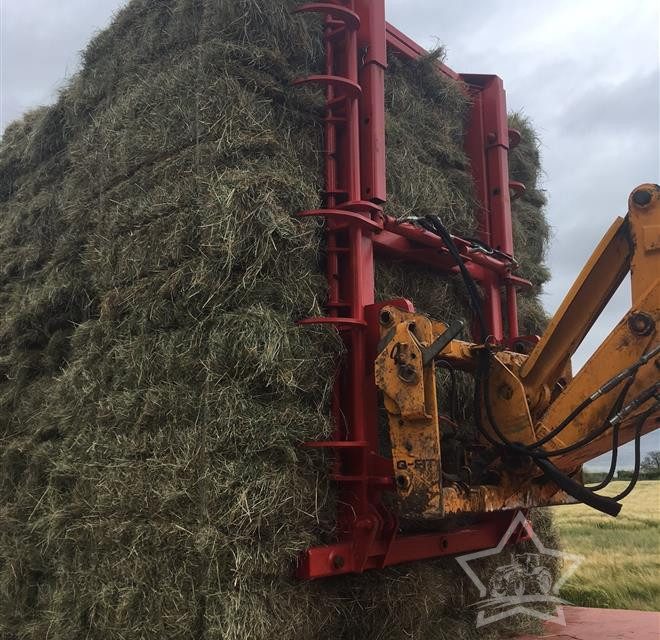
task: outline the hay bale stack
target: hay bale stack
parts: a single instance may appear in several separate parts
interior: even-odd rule
[[[540,186],[541,168],[539,141],[529,119],[521,114],[512,114],[509,119],[510,127],[521,132],[521,143],[509,153],[510,179],[523,183],[526,187],[524,194],[512,203],[514,242],[516,257],[520,264],[519,275],[531,281],[533,286],[531,290],[527,290],[519,297],[520,333],[530,335],[541,334],[547,325],[548,319],[540,299],[542,287],[551,277],[545,261],[550,238],[550,227],[544,212],[547,199]]]
[[[0,630],[6,639],[122,638],[285,639],[470,637],[476,632],[466,606],[467,584],[451,560],[397,568],[364,576],[305,584],[290,578],[292,563],[303,548],[332,539],[334,504],[324,460],[298,445],[330,434],[329,395],[342,342],[326,329],[296,326],[297,319],[321,313],[325,292],[322,230],[317,222],[294,220],[292,213],[317,206],[322,183],[318,93],[291,88],[291,80],[320,64],[319,24],[289,15],[294,0],[133,0],[84,51],[82,70],[61,93],[55,105],[33,111],[6,129],[0,148]],[[471,181],[461,142],[466,101],[458,87],[434,74],[429,59],[414,65],[393,60],[387,85],[390,213],[440,211],[454,231],[468,232],[474,226]],[[424,310],[442,319],[467,313],[459,285],[422,269],[381,264],[377,280],[380,298],[407,294]],[[541,217],[539,196],[521,216],[519,242]],[[538,172],[538,157],[520,157],[520,166]]]

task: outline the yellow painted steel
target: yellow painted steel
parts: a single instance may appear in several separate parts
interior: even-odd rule
[[[434,340],[433,323],[425,316],[408,313],[393,307],[387,307],[380,312],[381,334],[385,345],[375,362],[376,385],[383,391],[385,408],[388,414],[389,431],[396,484],[400,500],[400,512],[403,517],[414,518],[442,515],[442,482],[440,460],[440,437],[434,365],[423,367],[422,348],[430,346]]]
[[[580,403],[616,374],[637,362],[641,356],[658,345],[658,326],[660,319],[660,185],[641,185],[630,195],[628,216],[616,220],[595,251],[561,305],[543,337],[529,356],[495,349],[488,378],[491,415],[508,440],[530,445],[562,422]],[[440,449],[440,435],[434,362],[424,364],[424,351],[447,330],[446,325],[418,314],[387,306],[381,314],[381,344],[375,367],[377,385],[382,391],[387,412],[395,477],[404,518],[435,518],[454,513],[488,511],[561,503],[571,500],[553,484],[539,477],[540,471],[531,465],[510,469],[503,460],[498,464],[499,483],[486,486],[460,487],[452,483],[443,488]],[[595,400],[545,446],[546,450],[564,448],[583,439],[604,423],[617,402],[625,404],[660,379],[660,358],[656,357],[640,368],[622,399],[621,387]],[[632,308],[574,378],[571,374],[570,358],[629,271],[631,275]],[[611,449],[611,429],[601,436],[573,452],[552,458],[557,467],[574,476],[584,462]],[[461,370],[475,371],[481,346],[453,339],[437,356]],[[638,416],[648,404],[620,424],[619,443],[633,440]],[[643,428],[645,432],[659,427],[659,412],[649,416]],[[484,406],[481,421],[496,439]]]
[[[581,370],[541,417],[536,428],[539,435],[557,425],[578,403],[597,389],[608,379],[635,362],[645,353],[659,344],[660,303],[660,185],[645,184],[635,189],[629,200],[629,211],[625,221],[626,237],[629,248],[629,260],[631,276],[631,308]],[[610,413],[618,396],[616,389],[596,401],[567,426],[561,435],[547,443],[546,449],[562,448],[580,440],[602,424]],[[575,452],[554,458],[555,463],[560,469],[571,471],[583,463],[611,449],[611,433],[608,431],[588,445]],[[624,402],[631,400],[660,379],[660,358],[656,357],[641,368],[626,395]],[[635,421],[634,415],[621,426],[619,439],[622,444],[634,439]],[[645,421],[644,432],[657,428],[660,414],[656,412]],[[585,290],[578,300],[587,305],[591,304],[598,291]],[[637,199],[646,204],[637,204]]]
[[[548,387],[555,384],[561,371],[579,346],[624,278],[629,269],[630,251],[627,221],[622,218],[617,218],[597,247],[575,282],[521,371],[521,377],[533,399],[540,399],[548,395]]]

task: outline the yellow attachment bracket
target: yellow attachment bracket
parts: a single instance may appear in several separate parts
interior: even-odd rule
[[[406,312],[394,307],[383,307],[380,316],[381,341],[375,364],[376,384],[383,393],[385,408],[387,412],[395,478],[400,502],[400,516],[407,518],[437,517],[442,514],[442,479],[440,457],[440,441],[434,365],[433,360],[424,367],[424,350],[434,343],[434,323],[423,315]]]
[[[526,396],[526,389],[519,377],[519,372],[527,356],[510,352],[503,352],[492,358],[490,366],[490,373],[488,377],[490,408],[490,415],[494,418],[496,423],[506,430],[507,439],[513,442],[524,443],[533,442],[536,435],[533,428],[533,422]],[[484,406],[482,410],[482,422],[490,431],[492,436],[497,439],[496,435],[490,426],[490,417]]]

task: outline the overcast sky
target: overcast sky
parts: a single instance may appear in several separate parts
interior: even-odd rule
[[[427,48],[442,43],[447,48],[447,63],[458,72],[495,73],[504,79],[510,110],[520,110],[531,118],[541,138],[545,174],[544,185],[549,197],[548,216],[554,231],[549,261],[554,278],[546,287],[543,300],[548,312],[554,312],[600,238],[616,216],[625,214],[629,192],[642,182],[660,182],[660,3],[656,0],[470,0],[441,2],[434,0],[387,0],[388,20]],[[80,52],[94,32],[105,27],[123,0],[0,0],[1,32],[0,129],[29,108],[52,101],[63,80],[77,70]],[[580,366],[630,306],[629,292],[624,285],[574,360]],[[660,434],[645,437],[645,448],[660,449]],[[632,462],[629,446],[622,456],[626,467]]]

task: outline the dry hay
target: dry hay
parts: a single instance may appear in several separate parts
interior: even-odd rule
[[[548,320],[540,299],[542,285],[549,280],[550,274],[545,262],[547,249],[550,238],[550,228],[544,213],[546,197],[540,186],[541,168],[539,142],[529,119],[520,114],[512,114],[509,119],[510,126],[521,133],[521,142],[510,154],[510,175],[512,180],[522,182],[526,187],[524,194],[512,204],[514,238],[516,256],[520,264],[519,274],[533,283],[533,289],[524,292],[519,298],[520,326],[521,333],[532,335],[542,333]]]
[[[290,87],[290,80],[319,64],[318,24],[289,15],[293,0],[135,0],[85,49],[82,70],[64,89],[55,105],[33,111],[5,131],[0,150],[0,634],[8,640],[94,638],[314,639],[333,638],[472,638],[477,634],[467,604],[474,595],[452,559],[308,584],[290,578],[292,563],[304,547],[332,539],[334,500],[324,461],[298,445],[329,435],[328,401],[334,369],[343,347],[326,329],[296,327],[295,320],[321,312],[325,292],[322,234],[318,223],[294,220],[291,213],[318,205],[321,182],[319,95]],[[387,85],[390,214],[439,212],[454,231],[472,231],[472,187],[461,143],[466,100],[457,86],[433,73],[431,59],[414,64],[392,60]],[[422,309],[442,319],[466,314],[460,285],[420,268],[378,265],[379,297],[407,295]],[[547,233],[542,213],[543,196],[535,188],[516,209],[516,238],[523,269],[539,288],[547,274],[540,266]],[[539,173],[535,142],[526,128],[526,142],[514,158],[514,175]],[[478,633],[483,638],[500,637],[506,630],[497,626]],[[537,298],[530,296],[526,307],[540,315]]]

